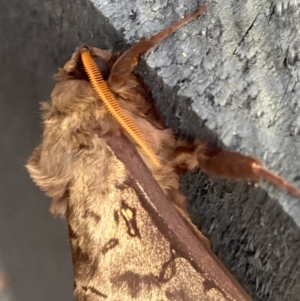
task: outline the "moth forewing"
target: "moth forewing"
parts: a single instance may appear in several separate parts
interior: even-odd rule
[[[99,157],[87,158],[83,154],[84,165],[93,164],[95,173],[92,180],[86,170],[82,171],[82,163],[74,165],[74,173],[80,172],[73,185],[77,188],[69,196],[67,218],[69,225],[75,275],[75,295],[78,300],[184,300],[206,300],[210,301],[241,300],[251,300],[243,290],[216,259],[213,255],[194,235],[182,220],[153,177],[138,154],[131,142],[123,135],[110,135],[103,139],[98,137],[101,147],[106,147],[105,154],[106,164],[111,167],[109,176],[105,178],[100,166],[103,162],[103,158]],[[92,189],[101,178],[101,186],[98,190]]]
[[[160,250],[160,245],[167,243],[173,254],[177,258],[174,276],[174,281],[176,284],[176,289],[181,292],[185,291],[185,298],[179,298],[175,300],[252,300],[223,265],[201,239],[199,240],[180,217],[172,204],[166,197],[162,190],[149,171],[132,145],[125,136],[115,137],[110,136],[105,139],[108,145],[116,156],[126,167],[126,169],[131,178],[130,182],[139,198],[140,211],[143,211],[148,217],[146,220],[151,224],[151,228],[156,228],[159,232],[158,241],[155,241],[149,237],[150,241],[157,250]],[[154,261],[159,255],[155,251]],[[183,278],[188,278],[188,284]],[[144,226],[147,224],[140,223]]]

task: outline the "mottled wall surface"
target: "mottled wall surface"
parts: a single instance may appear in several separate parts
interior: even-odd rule
[[[167,123],[177,132],[186,136],[201,136],[220,146],[260,158],[266,166],[280,174],[299,187],[300,183],[300,111],[298,74],[300,69],[298,58],[300,41],[299,6],[297,1],[207,1],[209,14],[186,26],[148,55],[141,70],[147,84],[152,86],[152,92]],[[191,214],[195,223],[211,238],[214,249],[255,300],[298,300],[300,293],[299,233],[300,215],[300,204],[298,199],[275,187],[263,182],[251,185],[213,178],[196,171],[183,178],[182,188],[189,196]],[[149,36],[199,5],[199,1],[157,1],[150,6],[141,1],[123,1],[93,0],[96,6],[112,23],[119,30],[123,30],[124,38],[132,43],[144,36]],[[127,18],[134,13],[135,19]]]
[[[76,46],[84,43],[120,49],[126,43],[133,43],[143,36],[151,35],[201,4],[197,1],[156,1],[92,0],[100,13],[86,0],[64,1],[11,0],[0,2],[0,32],[2,72],[0,78],[0,132],[1,142],[0,173],[0,245],[3,265],[10,282],[11,291],[16,300],[72,300],[72,274],[66,228],[62,221],[53,219],[48,212],[49,200],[32,184],[23,166],[33,147],[37,145],[41,134],[38,102],[47,99],[53,85],[52,75],[68,58]],[[207,1],[209,14],[188,25],[159,46],[142,61],[140,71],[148,84],[167,123],[177,132],[187,136],[201,136],[220,146],[262,159],[267,166],[300,187],[300,110],[298,73],[300,69],[298,49],[300,45],[299,5],[297,1]],[[189,196],[191,213],[195,222],[211,239],[216,252],[255,300],[296,301],[300,293],[299,241],[300,205],[299,200],[263,181],[257,186],[217,179],[195,171],[183,179],[183,189]]]
[[[104,23],[104,19],[89,1],[44,1],[34,0],[22,1],[0,1],[0,55],[1,65],[0,86],[0,135],[1,139],[0,172],[0,248],[0,289],[3,293],[0,297],[0,301],[42,301],[73,300],[73,279],[68,237],[66,225],[62,220],[53,218],[48,211],[50,200],[33,184],[26,171],[24,166],[27,159],[40,140],[41,132],[41,124],[39,108],[39,102],[48,99],[54,83],[53,76],[59,66],[63,65],[77,46],[84,43],[110,47],[116,42],[112,29]]]

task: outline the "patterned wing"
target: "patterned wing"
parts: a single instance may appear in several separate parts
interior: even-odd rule
[[[181,219],[171,203],[164,199],[164,195],[131,145],[124,136],[119,138],[114,137],[107,140],[108,146],[104,140],[98,138],[99,148],[97,154],[103,154],[97,157],[93,151],[89,157],[86,153],[80,157],[74,168],[74,177],[69,190],[69,203],[67,212],[73,256],[75,279],[75,295],[79,301],[118,300],[122,301],[137,300],[205,300],[209,301],[246,300],[251,300],[231,278],[200,243]],[[158,202],[168,206],[168,211],[162,214],[159,207]],[[121,159],[125,160],[126,167],[115,154],[119,155],[121,150]],[[138,170],[138,179],[131,174]],[[131,168],[127,169],[130,157]],[[188,241],[182,240],[182,234]],[[102,155],[106,158],[104,162]]]

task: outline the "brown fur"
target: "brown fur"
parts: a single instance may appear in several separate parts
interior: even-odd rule
[[[56,77],[58,81],[51,95],[52,103],[43,103],[42,107],[44,111],[43,119],[45,124],[43,142],[29,161],[27,167],[34,181],[54,199],[53,211],[62,214],[61,206],[67,208],[62,202],[66,189],[72,176],[72,164],[79,154],[88,149],[96,151],[94,147],[95,134],[92,129],[100,130],[101,136],[118,134],[122,129],[103,106],[88,81],[81,76],[79,53],[79,49]],[[181,173],[199,166],[206,171],[221,176],[242,179],[254,179],[260,176],[253,171],[252,163],[257,163],[260,167],[260,162],[254,158],[244,156],[240,154],[210,147],[207,143],[198,139],[193,142],[175,140],[173,133],[163,125],[162,121],[158,120],[156,111],[152,109],[151,104],[146,101],[147,96],[140,83],[134,75],[130,74],[126,83],[120,87],[114,89],[114,83],[110,82],[110,86],[122,107],[138,126],[142,133],[146,133],[149,141],[163,163],[162,167],[156,167],[139,147],[140,154],[164,191],[173,203],[185,211],[185,199],[179,190],[179,177]],[[100,49],[90,48],[94,55],[101,53]],[[55,209],[55,203],[59,204],[59,209]],[[104,58],[112,58],[105,53]]]
[[[42,103],[44,128],[42,144],[34,151],[26,166],[32,178],[53,200],[51,211],[56,214],[65,215],[68,220],[73,253],[76,285],[75,294],[79,300],[130,300],[137,298],[145,300],[199,300],[196,296],[202,296],[207,300],[234,300],[230,297],[223,297],[216,291],[205,292],[205,277],[192,271],[191,265],[185,263],[183,258],[174,256],[174,267],[167,272],[172,273],[172,269],[177,269],[178,275],[164,286],[160,280],[159,271],[172,256],[171,247],[153,223],[144,209],[140,207],[136,194],[127,184],[128,173],[122,162],[118,160],[105,141],[106,136],[119,136],[123,130],[107,111],[94,91],[85,74],[78,49],[67,64],[59,72],[56,77],[56,85],[51,95],[51,102]],[[138,146],[139,153],[161,188],[196,235],[207,245],[207,241],[190,221],[186,212],[185,198],[179,190],[179,176],[191,168],[200,167],[208,172],[225,177],[254,179],[261,176],[287,189],[291,187],[282,179],[261,167],[259,161],[253,158],[211,147],[205,141],[197,140],[191,142],[175,139],[171,130],[166,128],[151,103],[146,100],[150,97],[140,81],[131,71],[133,67],[130,60],[125,76],[117,70],[116,66],[126,67],[124,56],[119,59],[109,51],[89,47],[89,51],[94,57],[103,75],[108,72],[108,84],[120,104],[142,132],[146,133],[152,147],[163,163],[160,168],[156,166]],[[131,276],[127,279],[139,278],[137,284],[122,284],[121,272],[125,270],[140,275],[148,271],[148,276]],[[187,290],[185,280],[194,276],[194,286]],[[190,297],[176,295],[175,290],[182,288]],[[134,241],[134,248],[127,235],[141,238]],[[125,53],[130,57],[132,49],[137,52],[138,44]],[[120,223],[123,217],[126,223]],[[250,300],[246,297],[239,300]],[[118,286],[112,287],[112,283]]]

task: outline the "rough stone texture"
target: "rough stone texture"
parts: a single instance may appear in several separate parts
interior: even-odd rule
[[[299,34],[299,6],[297,1],[207,1],[209,14],[186,26],[145,57],[145,62],[140,69],[166,121],[177,133],[190,137],[201,136],[220,146],[262,159],[266,166],[300,187],[300,114],[298,73],[300,69],[298,60]],[[194,222],[211,238],[214,250],[235,275],[255,300],[299,300],[300,290],[299,233],[300,215],[300,204],[298,199],[279,189],[263,182],[256,186],[213,178],[196,171],[184,177],[182,185],[190,200],[190,209]],[[142,1],[123,1],[93,0],[96,6],[110,21],[117,30],[121,30],[126,41],[133,43],[143,36],[151,35],[198,6],[199,1],[155,1],[150,5]]]
[[[26,159],[39,141],[41,134],[38,103],[48,97],[53,83],[51,76],[69,57],[75,47],[83,43],[105,48],[122,49],[125,43],[135,43],[140,37],[151,35],[203,3],[193,0],[157,1],[93,0],[100,13],[87,0],[44,0],[0,1],[0,55],[2,66],[0,81],[0,132],[1,142],[0,173],[0,247],[6,273],[10,281],[12,294],[19,300],[72,300],[72,276],[66,229],[61,221],[53,219],[48,212],[49,202],[32,184],[23,167]],[[188,25],[157,47],[141,63],[140,71],[149,86],[166,121],[177,133],[190,137],[201,136],[220,146],[261,158],[266,165],[300,187],[300,112],[298,80],[299,64],[299,1],[207,1],[209,14]],[[255,300],[290,301],[299,300],[300,292],[299,232],[300,216],[299,200],[264,182],[259,183],[260,187],[213,178],[196,171],[184,177],[182,185],[189,197],[191,214],[195,222],[211,239],[216,252]]]

